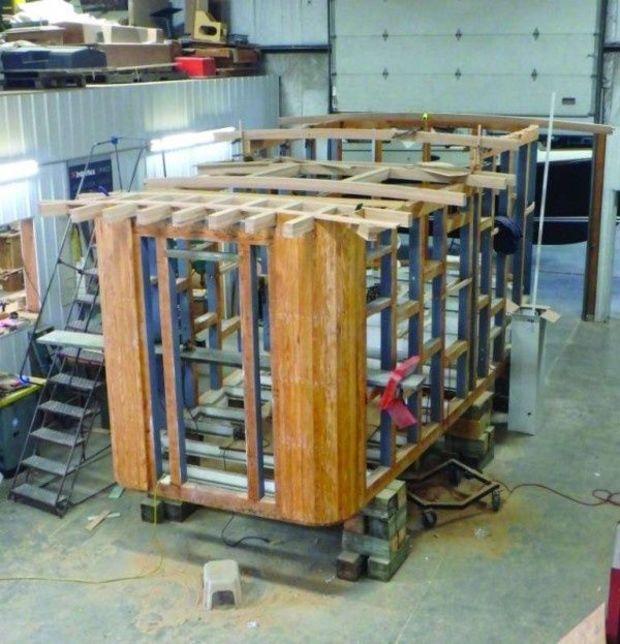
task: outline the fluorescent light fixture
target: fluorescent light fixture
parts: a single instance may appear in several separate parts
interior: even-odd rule
[[[235,132],[235,127],[226,127],[222,128],[197,132],[188,132],[166,136],[151,140],[150,147],[150,152],[163,152],[201,145],[223,142],[232,140],[232,137],[226,137],[225,134]]]
[[[29,178],[38,174],[39,168],[38,163],[34,160],[22,160],[13,162],[1,163],[0,166],[0,183],[8,183],[23,180]]]

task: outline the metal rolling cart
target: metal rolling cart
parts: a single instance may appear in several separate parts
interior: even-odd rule
[[[501,504],[500,483],[487,478],[479,471],[474,469],[455,459],[449,459],[421,476],[408,480],[408,497],[421,509],[423,525],[427,528],[431,528],[437,523],[437,515],[436,510],[440,509],[453,510],[460,510],[480,501],[490,495],[492,511],[499,511]],[[454,487],[458,487],[463,477],[476,480],[483,485],[480,489],[460,500],[442,500],[430,501],[415,493],[416,486],[419,486],[443,472],[447,473],[449,483]]]

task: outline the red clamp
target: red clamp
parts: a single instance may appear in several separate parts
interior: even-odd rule
[[[419,356],[412,356],[403,362],[398,364],[394,370],[390,373],[390,377],[387,385],[380,400],[380,408],[388,412],[396,426],[400,429],[417,424],[417,420],[406,405],[399,390],[400,383],[413,372],[419,363]]]

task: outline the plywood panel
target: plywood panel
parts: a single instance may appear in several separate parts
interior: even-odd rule
[[[125,487],[138,490],[147,490],[151,468],[149,428],[150,422],[146,401],[142,330],[143,326],[141,284],[137,243],[133,236],[131,219],[108,224],[98,217],[96,224],[101,304],[104,314],[102,320],[105,345],[106,380],[109,409],[114,472],[116,481]]]
[[[354,513],[358,508],[365,489],[364,445],[365,417],[365,250],[363,240],[349,229],[332,223],[316,222],[314,230],[302,238],[286,239],[276,232],[270,256],[270,296],[272,304],[272,373],[274,393],[275,457],[276,490],[282,490],[275,501],[283,515],[292,519],[316,524],[337,522]]]

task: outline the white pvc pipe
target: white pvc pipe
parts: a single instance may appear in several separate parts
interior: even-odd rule
[[[535,311],[537,303],[542,243],[544,220],[546,208],[549,169],[551,148],[551,142],[553,131],[556,94],[554,91],[551,96],[551,102],[547,133],[546,150],[541,200],[541,205],[539,215],[539,219],[537,243],[533,287],[532,310]]]

